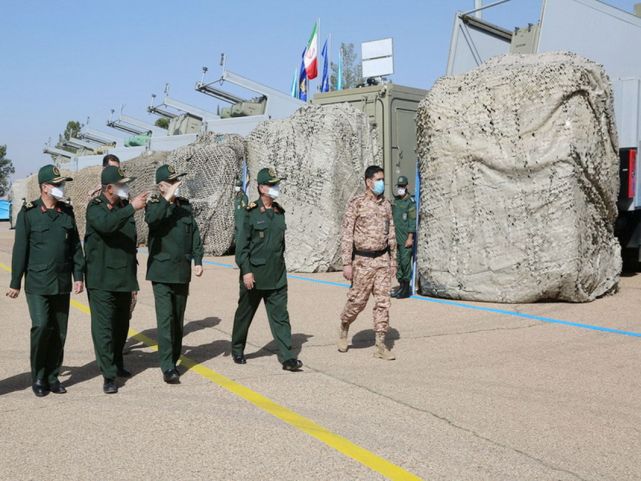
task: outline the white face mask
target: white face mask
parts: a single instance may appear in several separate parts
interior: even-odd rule
[[[129,198],[129,186],[127,185],[122,185],[117,189],[116,194],[121,199],[125,200]]]
[[[275,199],[279,197],[280,193],[280,186],[276,184],[277,185],[270,186],[267,195],[273,199]]]
[[[180,188],[176,188],[174,195],[175,197],[179,197],[180,193],[179,195]]]
[[[241,188],[242,187],[236,186],[234,188],[235,192],[240,192]]]
[[[397,190],[397,195],[400,197],[405,195],[406,193],[406,188],[402,187],[399,187]]]
[[[60,185],[62,186],[52,186],[51,190],[50,191],[50,195],[54,197],[56,200],[61,201],[65,200],[64,191],[64,186]]]

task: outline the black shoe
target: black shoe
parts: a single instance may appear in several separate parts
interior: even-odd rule
[[[398,283],[400,284],[394,288],[390,291],[390,297],[396,297],[401,289],[402,289],[402,284]]]
[[[165,382],[169,384],[178,384],[180,381],[180,376],[176,369],[174,367],[173,369],[169,369],[163,373],[163,377],[164,381]]]
[[[49,389],[46,382],[42,380],[38,379],[32,385],[32,389],[34,393],[37,397],[42,397],[46,396],[49,392]]]
[[[114,379],[109,379],[105,378],[104,381],[103,388],[103,392],[106,394],[114,394],[118,392],[118,387],[116,384]]]
[[[282,367],[283,370],[294,372],[298,371],[302,368],[303,364],[300,360],[293,358],[283,362]]]
[[[49,389],[52,393],[59,394],[63,394],[67,393],[67,391],[65,387],[61,384],[59,380],[57,380],[49,384]]]
[[[245,357],[244,354],[234,354],[232,355],[233,361],[237,364],[246,364],[247,362]]]
[[[132,373],[123,367],[124,368],[118,368],[117,372],[117,376],[123,378],[127,378],[127,379],[132,377]]]

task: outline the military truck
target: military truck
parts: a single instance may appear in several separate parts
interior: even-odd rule
[[[316,94],[311,102],[320,105],[347,103],[367,114],[371,127],[375,130],[379,149],[381,149],[383,165],[385,172],[386,195],[390,197],[398,176],[403,175],[408,178],[410,191],[415,192],[415,184],[417,164],[416,146],[417,142],[415,117],[419,102],[426,96],[427,90],[403,86],[391,83],[379,83],[381,84]]]

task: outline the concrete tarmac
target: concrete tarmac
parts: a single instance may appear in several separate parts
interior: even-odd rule
[[[62,380],[69,393],[36,398],[29,387],[29,316],[23,292],[16,301],[0,295],[2,339],[0,346],[0,480],[258,480],[301,481],[411,479],[408,473],[425,480],[523,481],[528,480],[640,480],[641,470],[641,275],[623,278],[618,294],[587,304],[498,305],[463,303],[455,305],[419,299],[392,300],[391,339],[397,361],[374,360],[371,303],[352,327],[350,352],[341,355],[335,348],[339,316],[348,292],[340,273],[298,275],[289,281],[289,305],[295,346],[305,364],[303,372],[287,373],[277,362],[264,308],[260,308],[250,331],[246,366],[235,365],[231,359],[229,342],[238,293],[238,271],[218,264],[233,264],[233,257],[209,258],[203,278],[193,279],[186,317],[183,373],[180,386],[164,384],[154,348],[133,337],[127,342],[125,362],[134,375],[115,396],[102,394],[102,380],[95,363],[88,315],[82,305],[71,309]],[[131,327],[148,338],[156,339],[153,297],[150,283],[144,281],[145,254],[139,254],[141,292]],[[272,413],[267,404],[255,403],[220,386],[230,379],[286,409]],[[326,443],[305,432],[297,422],[284,422],[292,412],[314,422],[335,435]],[[13,233],[4,222],[0,227],[0,263],[10,267]],[[395,476],[379,473],[380,458],[399,469]],[[0,268],[0,283],[6,290],[11,275]],[[85,293],[71,298],[87,306]],[[354,459],[361,448],[372,455]],[[337,450],[343,437],[353,443]],[[557,324],[553,319],[582,325]]]

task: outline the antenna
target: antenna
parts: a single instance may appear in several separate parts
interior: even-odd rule
[[[220,58],[220,65],[222,68],[223,72],[225,71],[226,63],[226,57],[224,52],[222,52]]]
[[[167,96],[169,94],[170,84],[168,83],[166,83],[164,89],[164,94]]]
[[[152,93],[151,96],[149,107],[153,107],[155,102],[156,96],[156,94],[154,93]]]
[[[110,123],[113,119],[113,115],[115,111],[113,108],[111,109],[110,110]]]
[[[202,73],[201,84],[204,84],[205,79],[207,71],[208,71],[208,67],[207,66],[203,66],[202,69]]]

